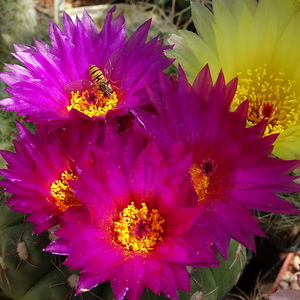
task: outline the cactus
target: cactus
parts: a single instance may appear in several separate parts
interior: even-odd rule
[[[0,295],[1,300],[7,299],[24,300],[53,300],[76,299],[93,300],[98,299],[113,300],[114,298],[109,283],[105,283],[98,286],[92,290],[81,295],[75,296],[76,279],[78,278],[79,271],[70,271],[67,267],[62,265],[64,257],[54,255],[41,250],[50,242],[48,231],[38,235],[32,233],[33,228],[31,223],[24,222],[26,215],[13,211],[6,205],[1,202],[0,209],[0,287],[3,291]],[[198,300],[202,299],[211,300],[216,300],[225,294],[236,281],[245,261],[244,248],[240,246],[237,242],[232,241],[228,260],[223,260],[219,258],[221,262],[221,266],[216,268],[191,269],[191,293],[186,293],[179,291],[180,299],[185,299]],[[170,298],[163,295],[157,295],[150,291],[146,290],[140,300],[161,300]],[[3,203],[5,198],[3,194],[2,201]]]
[[[75,289],[72,279],[76,278],[78,272],[71,271],[66,267],[60,264],[65,260],[62,256],[56,256],[41,250],[49,243],[49,232],[37,235],[32,233],[32,224],[24,222],[26,215],[13,211],[6,205],[2,203],[0,206],[0,248],[1,255],[0,260],[0,286],[2,290],[2,296],[0,293],[0,299],[31,300],[52,300],[75,299],[94,300],[98,298],[92,294],[100,294],[101,286],[90,292],[86,292],[83,296],[73,296]]]

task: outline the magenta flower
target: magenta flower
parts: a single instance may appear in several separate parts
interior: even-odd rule
[[[89,161],[88,150],[91,145],[97,142],[97,138],[101,132],[101,127],[100,123],[81,120],[74,115],[70,117],[69,124],[65,131],[59,130],[49,132],[49,128],[42,125],[37,125],[36,135],[32,134],[27,128],[18,123],[19,135],[18,140],[14,144],[16,153],[2,150],[1,154],[7,162],[7,169],[0,170],[0,174],[6,178],[0,182],[0,186],[4,187],[6,192],[13,194],[6,203],[11,206],[12,209],[22,213],[31,214],[26,220],[34,223],[34,228],[36,233],[40,233],[60,223],[60,218],[69,207],[77,207],[81,212],[82,208],[81,203],[72,191],[68,181],[77,179],[78,175],[75,169],[74,161],[79,157],[82,162],[87,164]]]
[[[298,166],[299,162],[282,160],[268,157],[272,150],[272,144],[277,136],[274,135],[262,138],[266,123],[261,123],[251,128],[245,128],[247,112],[247,102],[242,103],[234,112],[229,110],[236,88],[236,79],[225,85],[222,72],[213,86],[208,67],[205,67],[199,74],[192,85],[189,84],[183,71],[179,69],[179,79],[171,81],[161,76],[160,89],[149,89],[149,95],[158,114],[154,114],[140,109],[135,110],[135,114],[148,131],[155,137],[159,145],[164,151],[177,141],[182,141],[185,153],[193,152],[193,157],[189,172],[191,179],[191,194],[205,210],[199,217],[197,221],[199,227],[209,231],[218,249],[223,257],[227,258],[230,239],[234,239],[250,249],[255,250],[254,235],[265,236],[259,225],[257,219],[250,210],[258,210],[277,213],[290,214],[299,214],[298,210],[290,203],[275,195],[284,192],[300,192],[300,186],[292,181],[296,178],[286,175]]]
[[[196,239],[191,232],[194,222],[203,209],[199,206],[179,206],[179,198],[183,202],[188,196],[189,179],[186,175],[192,156],[188,154],[177,160],[175,146],[173,150],[174,162],[169,165],[154,141],[149,141],[135,128],[119,136],[112,132],[105,132],[110,144],[103,147],[115,149],[117,156],[96,147],[93,152],[93,163],[87,169],[81,168],[82,173],[79,179],[70,183],[78,199],[87,206],[87,211],[79,213],[67,211],[64,217],[64,225],[54,233],[61,237],[44,250],[57,254],[68,255],[65,264],[72,269],[81,269],[77,290],[77,295],[105,281],[110,281],[115,299],[138,300],[146,287],[158,294],[163,293],[172,299],[179,299],[177,290],[190,291],[190,279],[185,265],[201,267],[218,265],[215,249],[209,233],[204,231]]]
[[[63,17],[63,27],[62,31],[56,24],[50,22],[49,33],[52,47],[39,40],[35,40],[35,47],[20,45],[15,46],[16,51],[14,55],[25,67],[14,65],[6,65],[11,70],[0,73],[0,79],[12,87],[7,90],[12,96],[1,101],[2,109],[13,111],[17,111],[17,115],[26,116],[27,121],[32,122],[61,125],[68,117],[71,109],[75,109],[90,117],[103,119],[110,115],[125,115],[130,108],[139,106],[148,103],[142,92],[146,85],[152,85],[156,79],[159,70],[163,70],[171,64],[172,60],[165,58],[163,52],[171,46],[162,46],[163,41],[155,38],[146,43],[150,20],[137,29],[126,42],[125,22],[122,13],[112,21],[114,8],[109,11],[100,34],[98,33],[95,25],[90,16],[85,12],[81,21],[77,19],[75,24],[66,13]]]

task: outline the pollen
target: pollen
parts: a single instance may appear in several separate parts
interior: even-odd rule
[[[67,106],[68,111],[75,109],[81,112],[90,117],[97,117],[106,115],[107,111],[114,109],[118,104],[118,100],[117,95],[114,91],[110,95],[106,95],[102,90],[86,90],[82,92],[80,91],[72,91],[71,94],[70,104],[71,105]]]
[[[211,174],[209,173],[215,171],[215,169],[207,171],[210,168],[216,167],[213,165],[209,163],[210,164],[201,164],[200,167],[197,163],[193,163],[189,171],[194,188],[196,193],[198,197],[198,202],[199,202],[205,199],[208,191],[207,191],[209,184],[209,178]]]
[[[69,170],[62,172],[60,179],[57,180],[52,183],[50,187],[50,190],[53,197],[54,204],[58,207],[59,210],[63,212],[68,208],[74,206],[81,206],[80,202],[74,194],[68,182],[68,180],[76,180],[77,178],[78,177]]]
[[[300,101],[300,96],[295,91],[296,82],[290,79],[284,69],[277,70],[276,72],[272,72],[268,69],[266,63],[263,66],[253,70],[248,69],[245,73],[238,73],[238,85],[236,94],[232,105],[232,109],[236,109],[244,100],[249,99],[248,124],[249,126],[253,126],[263,119],[269,121],[265,132],[266,135],[283,132],[286,129],[299,123]]]
[[[120,212],[118,220],[114,224],[114,231],[116,234],[116,243],[121,246],[128,251],[138,252],[143,253],[147,253],[154,249],[155,245],[159,242],[163,240],[163,236],[164,230],[162,226],[165,220],[160,216],[157,209],[152,209],[150,212],[145,203],[141,203],[141,208],[136,208],[133,201],[130,205],[129,205]]]

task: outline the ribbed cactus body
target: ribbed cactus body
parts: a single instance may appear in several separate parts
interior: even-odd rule
[[[0,286],[3,296],[0,295],[0,300],[4,299],[25,300],[61,300],[65,299],[92,300],[98,299],[91,293],[100,294],[101,286],[96,289],[91,291],[93,293],[86,292],[82,295],[74,296],[75,290],[71,285],[70,280],[70,276],[79,272],[71,271],[66,267],[61,264],[65,258],[61,256],[56,256],[42,250],[45,246],[49,244],[49,236],[47,232],[37,235],[32,233],[33,228],[31,223],[24,222],[25,215],[11,210],[7,205],[0,204],[0,249],[1,253],[0,260]]]
[[[218,300],[226,294],[237,281],[245,264],[246,260],[246,252],[245,248],[236,241],[232,240],[230,245],[230,249],[229,256],[227,260],[222,259],[220,256],[218,258],[221,263],[220,267],[210,268],[205,268],[197,270],[191,273],[191,274],[196,281],[191,281],[192,287],[192,297],[188,298],[183,296],[179,299],[203,300],[201,299],[210,300]]]

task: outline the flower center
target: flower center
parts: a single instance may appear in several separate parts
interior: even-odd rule
[[[160,216],[157,209],[153,209],[149,211],[145,203],[140,204],[143,206],[140,209],[136,208],[133,202],[129,205],[120,212],[118,221],[114,222],[114,230],[116,233],[116,242],[128,251],[143,252],[147,253],[152,250],[157,243],[162,240],[162,235],[164,231],[162,225],[164,223],[164,219]]]
[[[198,198],[198,202],[199,202],[205,199],[208,191],[209,181],[209,177],[217,170],[217,166],[212,159],[208,159],[203,161],[200,167],[197,163],[193,163],[189,171],[196,194],[197,192]]]
[[[103,116],[110,110],[114,109],[118,104],[118,99],[116,94],[110,84],[109,80],[107,80],[101,70],[95,65],[90,65],[88,69],[90,80],[78,80],[70,83],[64,88],[71,91],[71,95],[70,104],[67,108],[69,112],[73,108],[79,111],[92,118],[93,117]]]
[[[74,206],[81,206],[80,202],[74,194],[67,180],[76,180],[77,176],[76,175],[71,172],[73,171],[67,170],[69,171],[64,171],[61,175],[60,179],[57,180],[52,183],[50,187],[50,190],[54,200],[54,203],[58,208],[61,212],[63,212],[68,208]]]
[[[90,117],[96,117],[103,116],[110,110],[114,109],[118,103],[118,99],[115,91],[108,95],[103,91],[99,89],[95,90],[75,91],[71,91],[71,95],[70,104],[67,108],[69,112],[73,108],[81,112]]]
[[[275,72],[269,72],[265,63],[263,66],[253,70],[248,69],[246,74],[238,73],[239,79],[237,91],[232,105],[232,109],[236,109],[238,105],[248,98],[249,100],[248,123],[249,126],[253,126],[263,119],[268,120],[268,125],[264,135],[268,135],[281,132],[288,128],[297,124],[298,122],[300,107],[300,95],[297,95],[294,90],[295,88],[296,82],[288,78],[286,72],[282,69]]]

